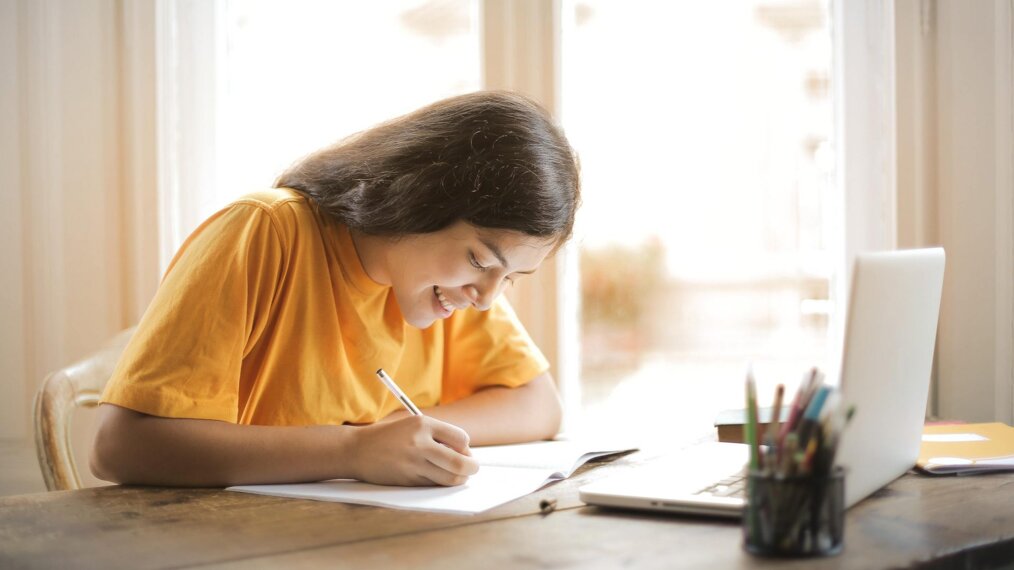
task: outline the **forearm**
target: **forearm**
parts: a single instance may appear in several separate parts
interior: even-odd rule
[[[518,388],[494,387],[488,388],[455,402],[423,410],[425,414],[462,428],[468,433],[471,446],[515,443],[553,438],[558,432],[562,415],[560,400],[551,376],[547,373]]]
[[[238,425],[212,420],[175,419],[151,416],[110,405],[102,405],[100,409],[100,427],[92,457],[92,469],[98,478],[120,483],[179,486],[221,486],[247,484],[315,481],[332,478],[355,477],[351,448],[354,426],[283,427]]]

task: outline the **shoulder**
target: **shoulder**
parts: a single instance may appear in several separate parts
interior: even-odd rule
[[[229,205],[227,209],[240,210],[262,214],[269,218],[275,231],[284,238],[291,233],[317,226],[318,220],[314,210],[305,196],[294,190],[287,188],[269,188],[241,196]]]
[[[311,209],[305,196],[289,188],[270,188],[244,195],[233,202],[230,206],[251,206],[259,209],[270,215],[277,215],[279,211],[290,210],[304,210],[308,213]]]

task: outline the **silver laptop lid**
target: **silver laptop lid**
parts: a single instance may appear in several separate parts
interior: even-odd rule
[[[856,405],[856,414],[842,436],[836,460],[847,468],[845,506],[851,506],[904,473],[915,464],[919,451],[928,395],[946,257],[942,248],[859,254],[855,261],[845,334],[841,376],[843,406]]]

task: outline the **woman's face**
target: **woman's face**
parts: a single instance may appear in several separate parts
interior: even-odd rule
[[[511,281],[535,271],[553,248],[556,242],[532,237],[514,231],[482,229],[460,221],[443,230],[384,242],[373,271],[367,266],[367,271],[374,280],[392,287],[405,320],[413,326],[424,330],[437,320],[449,317],[453,311],[473,307],[479,310],[488,310],[495,299]]]

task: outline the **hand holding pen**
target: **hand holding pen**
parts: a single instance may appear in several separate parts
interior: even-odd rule
[[[394,421],[376,423],[356,428],[348,456],[353,465],[357,479],[377,484],[407,486],[460,485],[478,471],[478,464],[470,455],[467,432],[455,426],[424,415],[390,377],[382,369],[377,371],[377,376],[413,416]]]

